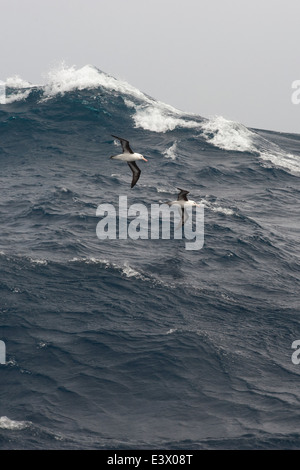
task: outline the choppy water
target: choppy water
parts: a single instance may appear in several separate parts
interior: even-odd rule
[[[0,366],[0,448],[5,449],[149,449],[300,448],[299,428],[300,366],[292,362],[292,341],[300,339],[299,306],[300,135],[250,129],[220,117],[209,119],[184,113],[151,98],[124,82],[119,81],[88,65],[82,69],[68,68],[54,71],[44,86],[33,86],[16,77],[6,82],[6,97],[0,106],[0,224],[0,339],[6,343],[6,364]],[[189,190],[191,198],[204,205],[204,247],[200,250],[186,251],[185,240],[118,240],[98,240],[96,208],[103,203],[117,204],[120,195],[127,196],[129,204],[141,203],[148,207],[177,197],[177,187]],[[108,159],[120,149],[110,134],[128,138],[134,150],[147,156],[148,162],[139,163],[142,173],[136,186],[130,190],[131,174],[126,164]]]

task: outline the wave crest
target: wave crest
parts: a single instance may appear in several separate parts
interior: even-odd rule
[[[12,420],[5,416],[1,416],[3,417],[0,417],[0,429],[13,430],[20,430],[24,429],[29,426],[29,423],[24,421],[20,421]]]
[[[252,153],[257,151],[253,142],[253,133],[243,125],[226,119],[221,116],[218,116],[213,119],[209,120],[201,125],[205,137],[208,142],[221,149],[229,151],[233,151],[248,152]]]
[[[239,123],[225,119],[221,115],[201,124],[202,131],[206,141],[220,149],[228,151],[247,152],[257,155],[263,160],[296,176],[300,176],[300,157],[286,152],[276,144],[268,140],[257,133],[248,129],[243,125]]]

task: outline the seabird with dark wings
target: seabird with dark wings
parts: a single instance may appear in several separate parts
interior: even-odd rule
[[[180,188],[176,188],[180,191],[178,195],[177,200],[167,202],[168,205],[177,205],[178,207],[179,212],[181,216],[181,220],[177,228],[184,225],[184,223],[188,220],[189,216],[186,210],[187,207],[193,206],[202,207],[194,201],[187,198],[187,194],[189,194],[189,191],[184,190]]]
[[[142,155],[138,153],[133,152],[129,144],[128,140],[112,135],[112,136],[120,141],[122,148],[123,152],[124,153],[109,157],[112,159],[124,161],[128,163],[133,175],[132,177],[131,188],[133,188],[137,182],[140,176],[141,172],[135,161],[142,160],[147,161],[147,159]]]

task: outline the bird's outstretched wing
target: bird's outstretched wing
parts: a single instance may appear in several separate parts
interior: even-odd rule
[[[129,166],[130,167],[133,174],[132,183],[131,182],[131,187],[132,189],[137,182],[140,176],[141,172],[141,171],[138,167],[136,163],[136,162],[132,161],[134,162],[127,162]]]
[[[129,153],[133,154],[134,153],[131,148],[129,144],[129,141],[125,139],[118,137],[114,135],[111,136],[119,140],[121,144],[123,151],[123,153]]]
[[[178,201],[181,200],[188,201],[187,194],[189,194],[189,191],[184,190],[179,188],[177,188],[180,192],[177,199]]]

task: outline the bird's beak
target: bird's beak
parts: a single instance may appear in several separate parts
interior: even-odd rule
[[[144,161],[148,161],[144,156],[143,159]]]

